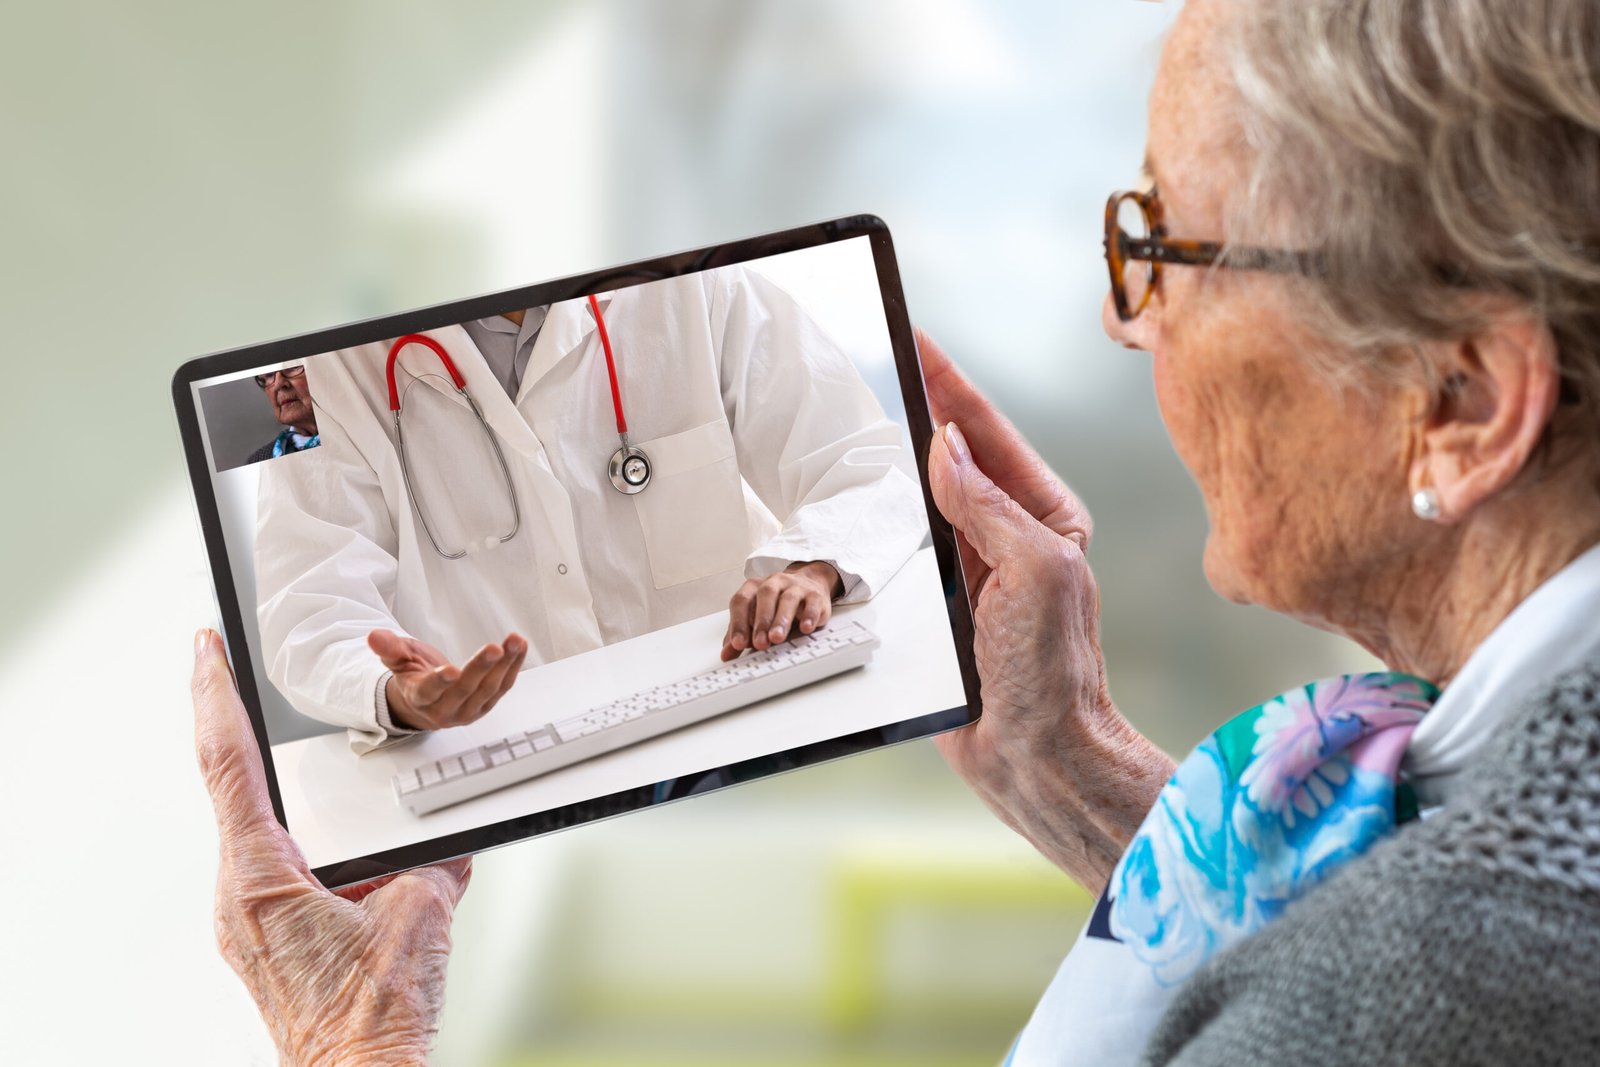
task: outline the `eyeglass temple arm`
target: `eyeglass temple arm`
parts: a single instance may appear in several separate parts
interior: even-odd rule
[[[1122,252],[1125,259],[1194,266],[1219,266],[1231,269],[1285,273],[1297,273],[1315,277],[1325,272],[1319,258],[1313,254],[1245,246],[1227,246],[1214,242],[1189,241],[1180,239],[1124,237]]]

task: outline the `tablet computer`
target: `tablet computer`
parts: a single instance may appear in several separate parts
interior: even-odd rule
[[[953,532],[931,503],[925,461],[933,429],[889,233],[881,219],[860,215],[205,356],[178,369],[173,394],[226,643],[260,747],[276,812],[324,885],[346,885],[787,770],[967,725],[980,714],[971,617]]]

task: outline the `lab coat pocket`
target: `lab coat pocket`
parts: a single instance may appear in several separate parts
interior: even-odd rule
[[[653,473],[650,484],[633,498],[642,527],[655,587],[663,589],[729,570],[741,569],[750,549],[742,486],[729,425],[719,419],[685,431],[638,444],[650,459]]]

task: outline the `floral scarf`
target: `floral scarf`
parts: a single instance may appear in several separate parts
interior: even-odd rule
[[[1206,961],[1278,917],[1288,904],[1416,814],[1415,797],[1399,777],[1400,760],[1425,711],[1440,696],[1434,685],[1399,673],[1368,673],[1316,681],[1270,700],[1225,723],[1178,766],[1118,864],[1089,924],[1006,1061],[1006,1065],[1133,1062],[1177,989]]]
[[[320,434],[308,436],[299,433],[291,428],[284,428],[274,439],[272,450],[272,457],[277,458],[286,454],[317,447],[320,443]]]
[[[1231,720],[1203,742],[1177,769],[1114,871],[1108,888],[1110,929],[1166,986],[1181,983],[1209,958],[1280,915],[1285,906],[1345,862],[1362,853],[1416,812],[1414,799],[1398,781],[1399,766],[1410,736],[1439,692],[1426,681],[1397,673],[1373,673],[1317,681],[1270,700]]]

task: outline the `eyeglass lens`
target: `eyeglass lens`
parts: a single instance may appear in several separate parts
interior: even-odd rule
[[[259,388],[265,389],[272,381],[280,376],[287,379],[297,379],[303,377],[305,373],[305,366],[301,365],[277,371],[273,371],[258,375],[254,379]]]
[[[1122,264],[1121,281],[1127,306],[1130,312],[1137,314],[1145,306],[1154,283],[1156,265],[1150,261],[1127,258]],[[1141,205],[1130,196],[1121,200],[1117,210],[1117,226],[1127,240],[1148,240],[1151,235],[1148,219]]]

